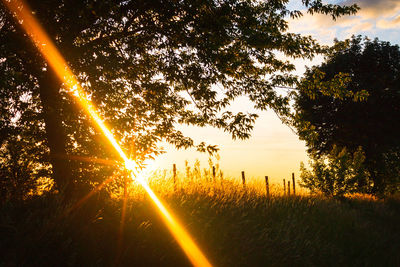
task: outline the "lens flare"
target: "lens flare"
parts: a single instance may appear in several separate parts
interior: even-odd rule
[[[155,205],[158,209],[157,210],[161,216],[162,219],[169,229],[194,266],[212,266],[202,252],[198,247],[189,234],[185,230],[177,220],[168,210],[142,177],[140,175],[135,178],[145,189]]]
[[[145,189],[157,208],[162,218],[170,231],[176,239],[187,256],[194,266],[212,266],[205,256],[190,236],[172,214],[164,205],[149,186],[137,167],[137,163],[133,160],[128,158],[121,148],[111,132],[96,111],[94,107],[87,97],[79,83],[68,66],[66,62],[51,40],[34,17],[31,11],[26,4],[21,1],[2,0],[14,15],[17,21],[30,37],[38,49],[59,78],[63,81],[65,85],[76,98],[79,103],[86,112],[95,122],[97,126],[107,138],[113,146],[125,163],[125,167],[131,172],[131,178],[138,181]]]
[[[138,169],[139,166],[138,165],[134,160],[128,159],[125,162],[125,169],[130,170],[128,171],[133,171]]]

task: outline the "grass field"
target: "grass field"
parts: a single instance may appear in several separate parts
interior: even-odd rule
[[[272,196],[267,199],[263,185],[249,184],[245,191],[240,184],[226,180],[222,183],[208,182],[204,179],[186,179],[185,183],[180,182],[175,190],[170,178],[160,177],[151,181],[152,187],[177,216],[215,266],[400,266],[400,202],[395,200],[380,201],[361,197],[338,200],[315,196],[303,195],[286,197],[272,187]],[[31,198],[21,202],[5,202],[0,209],[0,266],[191,266],[185,256],[162,222],[149,199],[141,188],[134,185],[129,188],[125,224],[121,231],[121,214],[123,199],[117,196],[111,198],[101,194],[96,194],[81,206],[67,213],[75,204],[62,204],[59,196],[50,194]]]

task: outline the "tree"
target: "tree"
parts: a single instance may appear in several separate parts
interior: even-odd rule
[[[293,64],[278,59],[274,52],[279,51],[292,58],[311,58],[324,49],[312,38],[288,32],[287,18],[299,18],[302,14],[299,10],[288,11],[286,0],[270,1],[211,0],[201,1],[154,0],[118,1],[104,0],[44,1],[29,1],[32,10],[53,39],[108,124],[112,126],[114,133],[125,148],[133,147],[134,154],[139,161],[151,152],[157,152],[156,143],[162,139],[181,148],[197,146],[199,150],[215,151],[215,147],[204,143],[196,144],[175,128],[177,123],[202,126],[210,125],[231,133],[233,138],[248,138],[257,114],[236,113],[229,112],[229,104],[238,96],[247,95],[258,109],[272,108],[279,113],[288,112],[288,98],[279,96],[273,89],[278,85],[293,85],[297,78],[288,73],[295,68]],[[14,20],[12,15],[2,4],[0,14],[0,58],[2,102],[1,130],[17,126],[24,129],[23,120],[33,122],[42,135],[35,137],[38,142],[44,142],[43,150],[48,150],[55,183],[59,189],[69,188],[72,180],[91,183],[107,168],[88,162],[69,161],[70,155],[80,155],[113,160],[117,159],[117,155],[111,154],[107,141],[96,132],[68,95],[62,83],[55,76],[25,34]],[[354,5],[346,7],[322,4],[321,0],[302,0],[307,12],[331,15],[333,20],[342,15],[355,13],[358,7]],[[24,102],[35,106],[28,117],[19,104]]]
[[[397,135],[400,124],[400,51],[398,46],[376,39],[372,41],[359,36],[342,42],[336,41],[328,54],[324,63],[308,70],[302,83],[300,92],[296,96],[296,114],[294,123],[301,139],[305,140],[309,151],[317,155],[328,155],[334,146],[345,148],[353,154],[360,146],[365,153],[365,164],[371,176],[372,181],[370,192],[376,195],[382,195],[399,190],[400,182],[400,140]],[[347,91],[337,90],[333,95],[326,92],[327,85],[338,88],[343,87]],[[339,82],[335,84],[329,83],[332,79]],[[339,75],[343,79],[336,79]]]

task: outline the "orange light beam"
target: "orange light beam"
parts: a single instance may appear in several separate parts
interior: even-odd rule
[[[158,209],[157,210],[161,216],[165,224],[166,224],[170,231],[186,254],[194,266],[212,266],[208,260],[202,252],[198,247],[189,234],[181,225],[177,220],[164,205],[142,177],[136,177],[136,179],[145,189],[155,205]]]
[[[138,165],[135,161],[128,158],[121,148],[111,132],[100,117],[92,104],[87,98],[82,88],[65,61],[51,40],[34,17],[32,12],[26,4],[19,0],[12,1],[8,0],[3,0],[6,6],[14,13],[17,20],[25,31],[30,37],[43,56],[59,78],[60,78],[71,91],[83,108],[91,117],[95,121],[97,125],[113,146],[125,163],[125,167],[131,171],[131,178],[137,180],[145,189],[153,201],[166,225],[188,257],[194,266],[212,266],[205,256],[190,236],[181,225],[167,209],[146,182],[144,178],[140,176]]]
[[[59,78],[65,83],[66,87],[70,89],[70,93],[74,95],[80,104],[96,123],[96,124],[107,138],[124,161],[125,162],[129,162],[128,158],[122,150],[118,143],[111,132],[107,127],[96,111],[94,107],[87,97],[79,83],[68,66],[66,62],[51,40],[34,17],[31,10],[26,4],[18,0],[12,1],[3,0],[10,10],[15,13],[16,18],[22,27],[30,37],[43,56]]]

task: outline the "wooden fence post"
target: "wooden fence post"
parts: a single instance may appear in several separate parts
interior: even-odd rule
[[[268,176],[265,176],[266,190],[267,198],[269,198],[269,193],[270,195],[269,190],[269,181]]]
[[[245,180],[245,172],[243,171],[241,172],[242,176],[242,181],[243,187],[246,187]]]
[[[292,173],[292,177],[293,189],[293,195],[296,195],[295,186],[295,177],[294,173]]]
[[[223,173],[221,169],[220,172],[220,179],[222,191],[224,190],[223,181]]]
[[[216,169],[214,165],[212,168],[213,181],[215,184],[216,180]]]
[[[173,176],[174,190],[176,190],[176,164],[173,164]]]
[[[286,183],[285,179],[283,179],[284,193],[285,196],[286,194]]]
[[[290,196],[290,181],[288,181],[288,196]]]

